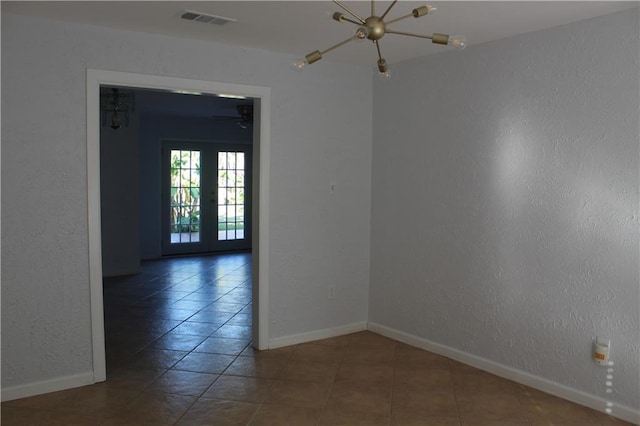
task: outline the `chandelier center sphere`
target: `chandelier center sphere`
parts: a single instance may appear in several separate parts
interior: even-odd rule
[[[366,19],[364,25],[368,31],[368,35],[367,37],[369,40],[376,41],[382,38],[385,34],[386,26],[384,22],[380,17],[375,16],[371,16]]]

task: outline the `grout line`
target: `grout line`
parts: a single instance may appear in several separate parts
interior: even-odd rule
[[[393,417],[394,411],[393,412],[394,393],[396,381],[396,370],[398,363],[397,356],[398,358],[398,350],[399,346],[396,342],[396,345],[394,353],[393,372],[391,384],[391,397],[390,406],[389,421],[389,425],[391,425],[393,421]]]

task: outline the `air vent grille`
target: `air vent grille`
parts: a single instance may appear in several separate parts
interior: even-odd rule
[[[218,25],[223,25],[229,22],[236,22],[237,20],[235,19],[212,15],[207,14],[190,10],[185,10],[180,14],[180,18],[186,20]]]

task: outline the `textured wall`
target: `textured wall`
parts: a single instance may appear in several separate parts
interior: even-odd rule
[[[272,87],[270,214],[270,339],[367,320],[371,142],[371,75],[368,68],[326,62],[301,74],[289,69],[289,57],[266,52],[208,43],[2,14],[2,201],[2,388],[91,371],[87,222],[86,131],[86,67]],[[327,300],[330,283],[338,287],[336,300]],[[328,192],[334,182],[336,191]]]
[[[391,82],[375,82],[370,321],[467,352],[638,409],[640,397],[638,385],[640,349],[638,251],[639,102],[638,9],[470,48],[462,52],[449,52],[396,65]],[[605,394],[604,373],[591,359],[591,344],[596,335],[612,339],[612,358],[616,363],[613,395]]]

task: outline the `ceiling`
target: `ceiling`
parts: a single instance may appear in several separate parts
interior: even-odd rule
[[[330,1],[237,1],[4,1],[0,2],[2,13],[15,13],[100,26],[229,44],[283,53],[293,58],[301,57],[314,50],[323,50],[349,37],[354,29],[353,24],[339,23],[329,18],[332,13],[341,9]],[[432,3],[438,7],[438,14],[417,19],[410,18],[389,26],[394,30],[426,34],[437,32],[466,35],[470,46],[481,43],[638,7],[638,1],[621,2],[611,1],[542,1],[528,2],[441,1]],[[142,113],[210,118],[214,116],[236,116],[236,105],[252,103],[252,100],[232,100],[209,96],[196,96],[154,91],[136,91],[136,105]],[[448,50],[443,46],[433,45],[427,40],[387,34],[380,42],[382,55],[391,63]],[[374,69],[377,58],[375,48],[367,41],[360,43],[352,43],[327,54],[326,60],[370,66]],[[186,9],[236,19],[222,26],[182,20],[178,17]],[[405,15],[428,2],[404,1],[400,0],[388,14],[389,19]],[[345,1],[344,5],[365,18],[371,13],[369,1]],[[376,14],[382,14],[391,1],[376,2]]]
[[[330,17],[331,13],[341,9],[330,1],[235,1],[69,1],[1,1],[2,13],[13,13],[31,15],[108,27],[223,43],[278,52],[300,58],[314,50],[323,50],[349,37],[354,29],[352,24],[335,22]],[[441,1],[436,3],[438,14],[417,19],[410,18],[390,26],[394,30],[427,34],[435,32],[466,35],[470,46],[481,43],[556,26],[636,7],[639,2],[595,1],[541,1],[527,2]],[[443,51],[446,47],[433,45],[427,40],[387,34],[380,42],[382,53],[390,64],[400,61]],[[368,42],[350,44],[327,54],[326,60],[374,66],[377,58],[374,47]],[[179,19],[180,13],[186,9],[238,20],[221,26]],[[400,0],[387,17],[392,19],[409,13],[426,2],[404,1]],[[346,5],[365,18],[370,15],[370,1],[344,1]],[[376,2],[378,15],[388,7],[389,1]]]

